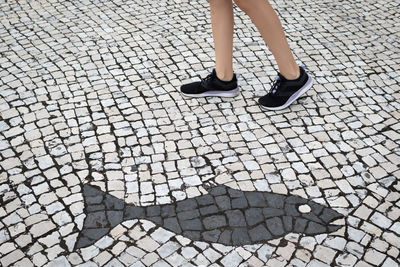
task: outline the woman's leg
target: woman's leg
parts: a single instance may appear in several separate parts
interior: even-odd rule
[[[181,93],[187,97],[201,97],[210,96],[233,97],[240,93],[237,85],[237,79],[233,72],[233,29],[234,25],[233,12],[233,5],[232,0],[209,0],[211,15],[211,19],[214,43],[216,62],[215,70],[199,82],[193,82],[181,86]]]
[[[280,73],[287,79],[295,79],[300,75],[299,68],[295,60],[289,46],[280,21],[276,13],[267,0],[234,0],[237,5],[248,15],[256,26],[273,55],[278,65]],[[218,2],[219,0],[213,0]]]
[[[222,80],[229,81],[233,78],[233,64],[232,60],[233,54],[233,34],[234,26],[233,7],[232,0],[209,0],[211,13],[212,30],[213,34],[214,43],[216,58],[216,69],[217,77]]]

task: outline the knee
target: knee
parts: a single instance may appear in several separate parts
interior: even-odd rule
[[[255,6],[253,0],[234,0],[235,4],[243,11],[247,14],[249,14],[254,6]]]

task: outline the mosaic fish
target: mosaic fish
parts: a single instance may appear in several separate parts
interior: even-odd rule
[[[193,240],[210,242],[236,246],[261,243],[284,236],[289,233],[302,233],[313,235],[332,232],[338,230],[341,226],[330,224],[336,220],[343,217],[343,215],[327,207],[310,200],[295,196],[291,196],[265,192],[250,192],[237,190],[221,185],[213,187],[207,189],[208,194],[170,204],[141,207],[129,204],[100,190],[99,188],[86,184],[83,189],[86,216],[83,227],[76,244],[76,248],[82,248],[93,244],[109,233],[112,228],[126,220],[137,219],[146,219],[168,230]]]

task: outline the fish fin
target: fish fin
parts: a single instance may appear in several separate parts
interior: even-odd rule
[[[328,225],[329,232],[333,232],[337,231],[343,227],[343,224],[342,226],[338,225],[330,225],[329,227]]]
[[[75,246],[78,248],[86,247],[95,243],[103,237],[108,234],[110,230],[124,220],[124,213],[125,203],[124,201],[104,192],[98,187],[86,184],[83,187],[82,193],[85,205],[84,211],[86,215],[84,221],[82,230],[79,235]]]

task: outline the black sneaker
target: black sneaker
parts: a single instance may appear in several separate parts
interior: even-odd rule
[[[312,84],[312,79],[310,75],[306,73],[304,67],[300,67],[300,75],[298,79],[292,80],[288,80],[279,73],[275,80],[269,93],[259,99],[259,103],[262,109],[269,110],[279,110],[287,108],[291,104],[309,89],[311,88]]]
[[[183,96],[190,97],[199,97],[212,96],[229,97],[233,97],[239,94],[239,89],[237,83],[237,79],[235,73],[231,81],[223,81],[219,79],[216,75],[215,68],[210,75],[198,82],[195,82],[181,86],[181,92]]]

